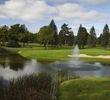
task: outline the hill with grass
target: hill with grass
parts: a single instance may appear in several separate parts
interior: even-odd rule
[[[57,100],[110,100],[110,78],[78,78],[80,79],[75,79],[63,82],[60,86],[59,89],[57,96]]]

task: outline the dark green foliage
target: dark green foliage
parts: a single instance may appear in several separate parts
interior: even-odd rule
[[[5,26],[0,27],[0,46],[4,44],[4,42],[7,42],[8,40],[7,35],[8,37],[8,26],[4,25]]]
[[[24,44],[24,46],[26,42],[28,45],[28,42],[32,41],[32,37],[31,33],[27,32],[25,33],[20,33],[18,36],[18,40]]]
[[[52,43],[53,41],[54,43],[54,31],[51,27],[50,29],[50,26],[45,26],[41,27],[37,35],[37,39],[39,43],[44,44],[44,45],[48,50],[48,44]]]
[[[58,33],[57,26],[55,24],[54,20],[52,19],[49,25],[54,31],[54,40],[52,44],[55,46],[58,45]]]
[[[69,36],[68,34],[68,39],[67,42],[68,40],[68,45],[71,46],[74,44],[74,35],[73,31],[70,31]]]
[[[108,46],[110,47],[110,36],[109,34]]]
[[[76,41],[76,42],[80,48],[84,48],[84,47],[87,43],[88,34],[86,28],[82,27],[82,25],[80,25],[77,36]]]
[[[110,34],[108,25],[106,24],[104,27],[102,35],[100,36],[101,42],[101,46],[105,48],[107,47],[109,42],[109,38]]]
[[[7,47],[20,47],[19,43],[17,41],[13,40],[9,40],[8,44],[7,42]]]
[[[8,45],[9,47],[18,47],[18,41],[23,42],[25,41],[27,43],[28,40],[29,38],[29,36],[27,37],[27,33],[29,33],[26,27],[25,27],[25,25],[15,24],[15,25],[13,25],[10,27],[10,29],[9,29],[9,34],[8,34],[9,42],[8,42]],[[24,34],[26,38],[24,38]],[[13,43],[12,43],[13,40]],[[10,41],[10,40],[12,40]],[[20,34],[21,34],[21,35]],[[19,35],[20,35],[20,36]]]
[[[68,40],[67,42],[68,39],[68,35],[73,31],[69,31],[72,29],[67,26],[69,25],[64,23],[61,27],[61,29],[59,33],[59,45],[62,46],[60,45],[65,45],[65,47],[66,47]]]
[[[96,35],[95,29],[93,25],[92,28],[90,30],[90,34],[88,36],[88,46],[92,48],[96,47],[97,40]]]

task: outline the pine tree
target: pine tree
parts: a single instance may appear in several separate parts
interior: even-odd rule
[[[67,44],[67,36],[69,35],[71,27],[70,29],[68,26],[69,25],[64,23],[61,27],[60,34],[59,33],[59,38],[63,38],[62,39],[62,43],[63,41],[65,48]],[[60,37],[60,36],[61,36],[62,37]],[[60,41],[60,40],[59,39],[59,41]]]
[[[95,29],[93,25],[92,28],[90,30],[90,34],[88,36],[88,46],[92,48],[95,47],[96,47],[97,39]]]
[[[71,46],[74,44],[74,35],[73,31],[70,31],[69,36],[68,34],[68,39],[67,42],[68,40],[68,45]]]
[[[54,20],[52,19],[49,25],[54,31],[54,40],[52,44],[55,46],[58,45],[58,37],[57,26],[55,24]]]
[[[76,42],[80,48],[84,48],[84,47],[87,43],[88,34],[86,28],[82,27],[82,25],[80,25],[77,36],[76,41]]]
[[[101,39],[101,43],[102,47],[104,47],[106,49],[108,45],[109,39],[109,34],[110,36],[109,29],[109,28],[107,24],[104,26],[104,27]]]
[[[108,45],[110,49],[110,35],[109,33],[109,36]]]

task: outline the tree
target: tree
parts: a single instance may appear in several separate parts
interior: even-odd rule
[[[110,49],[110,34],[109,36],[108,45]]]
[[[69,36],[68,34],[68,39],[67,42],[68,40],[68,45],[71,46],[74,44],[74,35],[73,31],[70,31]]]
[[[19,40],[21,41],[22,39],[21,39],[21,36],[22,36],[22,38],[25,37],[25,35],[27,35],[26,33],[28,33],[28,31],[25,25],[15,24],[15,25],[13,25],[10,27],[10,29],[9,29],[9,35],[8,35],[9,41],[10,43],[8,43],[8,46],[11,46],[12,43],[11,43],[12,41],[14,41],[15,45],[12,45],[12,46],[15,46],[18,47],[19,45],[17,46],[16,44],[18,44]],[[24,41],[27,39],[23,40]],[[20,35],[20,34],[22,34]],[[11,41],[11,42],[10,41]]]
[[[36,34],[38,34],[37,37],[39,43],[44,44],[45,48],[46,46],[48,50],[48,44],[52,42],[53,42],[54,38],[54,31],[51,27],[50,29],[50,26],[44,26],[42,27],[41,27],[38,33]]]
[[[77,36],[76,41],[76,42],[80,48],[84,48],[84,47],[87,43],[88,34],[86,28],[82,27],[82,25],[80,25]]]
[[[8,28],[9,27],[5,25],[1,27],[0,28],[0,43],[1,41],[0,46],[5,42],[7,42],[8,29]]]
[[[101,37],[102,39],[102,34],[100,34],[100,35],[97,39],[98,45],[102,46],[101,45],[101,39],[102,41]]]
[[[59,35],[59,39],[62,39],[58,41],[62,41],[60,42],[65,45],[66,48],[67,42],[67,36],[69,35],[71,27],[70,29],[68,26],[69,25],[64,23],[61,27],[61,29]],[[60,43],[60,45],[61,45],[61,44]]]
[[[88,36],[88,46],[92,48],[95,47],[96,47],[97,39],[95,29],[93,25],[90,30],[90,34]]]
[[[101,39],[101,43],[102,47],[104,47],[106,49],[109,41],[109,37],[110,33],[109,32],[109,28],[107,24],[105,24],[102,35]]]
[[[55,46],[58,45],[58,35],[57,26],[55,24],[54,20],[52,19],[49,25],[54,31],[54,40],[52,44]]]
[[[30,40],[32,35],[30,34],[32,33],[27,32],[25,33],[20,33],[18,36],[18,40],[23,43],[24,46],[25,44],[26,43],[27,43],[27,45]]]
[[[62,29],[59,33],[58,37],[58,41],[61,48],[62,45],[64,45],[64,35],[62,33]]]

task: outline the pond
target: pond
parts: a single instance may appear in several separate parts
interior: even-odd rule
[[[7,81],[12,78],[16,78],[24,75],[33,73],[46,72],[52,74],[58,70],[62,69],[64,65],[65,69],[67,66],[67,63],[65,62],[58,62],[60,61],[52,62],[40,62],[34,59],[28,60],[30,59],[26,59],[19,55],[7,55],[3,56],[0,56],[0,79],[4,81]],[[93,66],[90,67],[94,66],[98,66],[95,68],[99,68],[98,69],[82,70],[83,69],[76,70],[77,68],[72,70],[70,69],[68,70],[76,75],[76,76],[81,77],[88,77],[92,76],[97,77],[109,77],[110,75],[110,66],[105,66],[99,63],[94,63],[96,64],[88,64]],[[87,62],[86,65],[88,65]],[[66,64],[66,67],[65,66]]]

